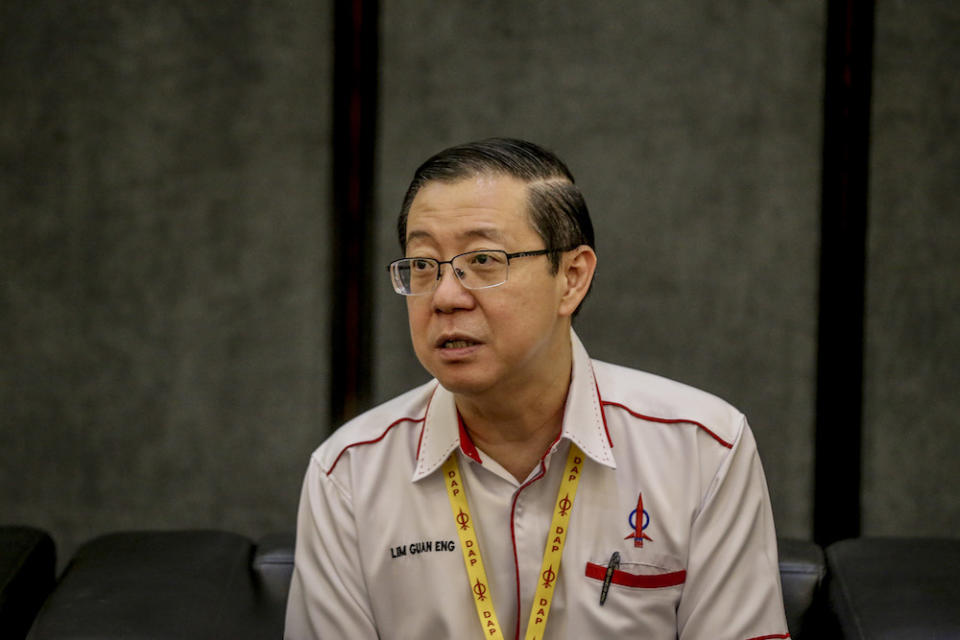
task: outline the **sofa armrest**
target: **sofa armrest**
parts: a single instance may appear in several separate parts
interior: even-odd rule
[[[56,554],[54,542],[46,532],[31,527],[13,526],[0,527],[0,637],[12,640],[22,640],[33,623],[34,617],[54,585]]]
[[[280,608],[284,613],[294,564],[294,557],[295,535],[291,533],[275,533],[263,537],[257,542],[252,564],[252,568],[264,592],[264,596]]]
[[[793,639],[798,640],[805,637],[814,638],[818,625],[821,594],[821,588],[826,572],[826,565],[822,549],[813,542],[781,537],[778,541],[780,574],[785,608],[789,630]]]

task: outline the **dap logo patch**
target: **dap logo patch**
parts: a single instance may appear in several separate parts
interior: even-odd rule
[[[644,531],[650,524],[650,515],[643,507],[642,491],[638,496],[637,507],[628,516],[628,521],[631,531],[624,539],[626,540],[633,539],[634,547],[639,548],[643,547],[644,540],[654,542]]]

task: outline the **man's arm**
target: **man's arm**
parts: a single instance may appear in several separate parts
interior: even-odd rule
[[[352,501],[346,490],[328,476],[314,456],[310,463],[304,483],[299,507],[294,568],[287,606],[284,637],[288,640],[311,640],[323,638],[375,639],[377,635],[361,569]]]
[[[739,436],[720,464],[707,491],[692,528],[687,577],[678,611],[679,636],[681,640],[728,638],[734,640],[789,637],[784,614],[775,532],[767,487],[754,439],[745,419],[741,419]]]

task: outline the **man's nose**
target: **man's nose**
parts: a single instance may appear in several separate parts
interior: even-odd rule
[[[442,312],[449,312],[459,309],[472,308],[475,301],[471,291],[467,289],[455,274],[453,265],[443,264],[439,266],[439,281],[433,295],[432,300],[435,310]]]

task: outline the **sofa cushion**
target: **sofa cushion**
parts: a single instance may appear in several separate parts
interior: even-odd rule
[[[264,638],[281,636],[282,624],[271,597],[264,594],[251,567],[254,551],[252,543],[244,536],[218,531],[176,531],[116,533],[96,538],[79,549],[70,563],[56,589],[43,607],[29,636],[31,640],[106,639],[120,638],[157,639]]]

